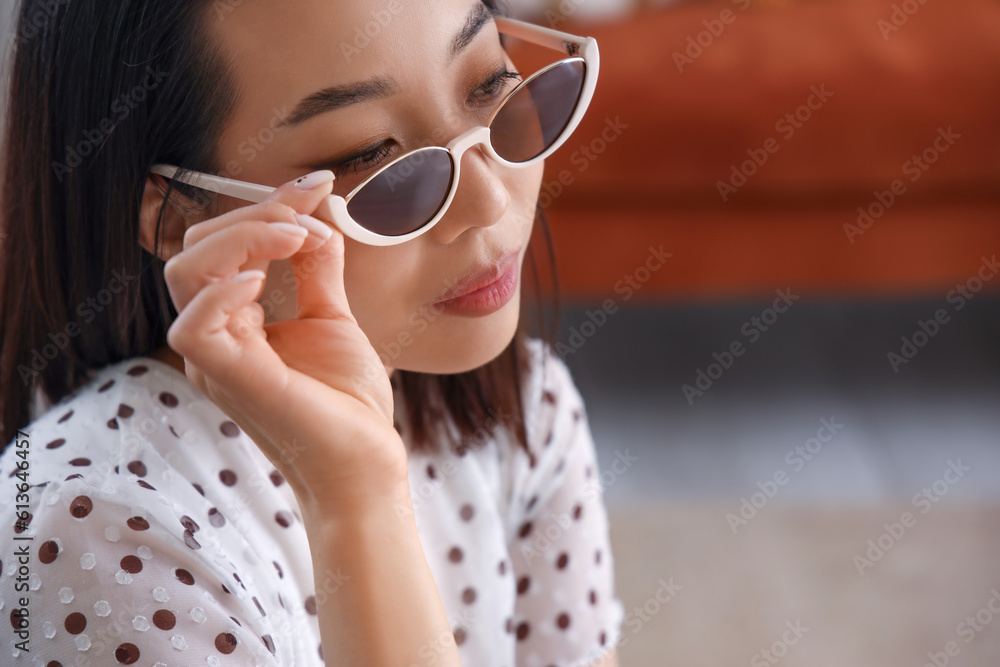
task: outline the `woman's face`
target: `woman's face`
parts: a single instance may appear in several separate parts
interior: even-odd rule
[[[472,126],[484,124],[499,100],[517,81],[495,78],[504,66],[516,71],[500,44],[497,29],[479,0],[285,0],[278,2],[219,0],[207,14],[210,31],[220,39],[243,96],[216,149],[225,176],[275,186],[321,168],[336,172],[335,193],[367,176],[380,165],[409,150],[428,145],[443,145]],[[430,231],[411,241],[388,247],[367,246],[346,237],[345,284],[351,311],[387,367],[434,373],[458,373],[475,368],[497,357],[513,337],[519,318],[521,268],[532,228],[544,165],[518,169],[501,166],[476,146],[464,154],[457,194],[445,215]],[[515,251],[517,284],[510,301],[491,314],[457,314],[434,304],[468,274],[477,272]],[[272,262],[261,300],[270,321],[294,317],[294,283],[288,260]],[[315,115],[297,114],[300,102],[328,88],[357,85],[375,77],[389,84],[385,95],[338,96],[340,104],[312,105]],[[359,155],[361,159],[350,166],[342,163]],[[227,199],[234,207],[247,203]]]

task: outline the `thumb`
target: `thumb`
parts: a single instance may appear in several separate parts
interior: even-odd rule
[[[310,173],[296,180],[287,182],[274,190],[264,201],[269,202],[278,202],[293,208],[297,213],[308,215],[313,213],[324,198],[331,194],[333,189],[334,173],[328,170],[323,170]]]

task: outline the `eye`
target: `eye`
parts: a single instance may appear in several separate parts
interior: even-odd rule
[[[498,101],[500,97],[516,84],[511,82],[520,82],[522,78],[520,73],[509,71],[504,63],[500,69],[490,76],[473,92],[472,97],[479,103],[486,104]]]
[[[375,166],[382,162],[391,153],[390,149],[384,142],[373,148],[367,149],[362,152],[334,163],[329,163],[326,168],[331,169],[339,179],[349,171],[357,173]]]

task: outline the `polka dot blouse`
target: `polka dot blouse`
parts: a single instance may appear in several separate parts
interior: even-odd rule
[[[41,406],[28,428],[28,497],[16,500],[18,448],[9,445],[0,458],[0,523],[4,532],[0,557],[0,664],[43,666],[136,664],[151,667],[203,665],[306,666],[324,664],[317,614],[318,602],[349,580],[347,572],[327,572],[317,590],[300,510],[290,486],[244,432],[175,368],[150,357],[137,357],[98,369],[89,383],[54,406]],[[607,521],[594,448],[583,402],[565,364],[540,339],[529,339],[533,367],[526,415],[531,456],[505,431],[459,456],[445,446],[440,454],[409,454],[409,479],[419,537],[446,610],[463,665],[470,667],[588,666],[618,642],[625,609],[616,595]],[[27,628],[19,614],[22,598],[28,598]],[[15,514],[17,501],[27,506],[23,521]],[[401,392],[396,388],[396,411],[402,415]],[[19,628],[30,638],[19,648]]]

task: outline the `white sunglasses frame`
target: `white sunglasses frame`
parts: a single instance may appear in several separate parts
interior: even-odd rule
[[[456,137],[445,146],[427,146],[407,152],[379,168],[346,196],[328,195],[312,215],[333,224],[346,236],[361,243],[374,246],[396,245],[420,236],[434,227],[447,211],[457,191],[462,157],[467,149],[481,144],[489,156],[503,165],[516,168],[526,168],[543,160],[560,147],[576,129],[588,108],[596,87],[599,70],[599,52],[596,38],[579,36],[507,17],[494,17],[499,32],[538,45],[567,53],[569,57],[546,66],[521,81],[498,105],[484,125],[472,128]],[[444,150],[448,152],[453,166],[452,182],[446,199],[432,219],[418,229],[403,235],[387,236],[375,233],[358,224],[347,211],[347,204],[361,188],[398,162],[426,150]],[[490,143],[490,124],[515,93],[542,74],[560,65],[581,58],[584,64],[584,80],[578,104],[558,139],[540,154],[524,162],[509,162],[498,155]],[[276,188],[189,170],[178,178],[179,167],[167,164],[155,164],[151,172],[200,188],[255,203],[262,203]]]

